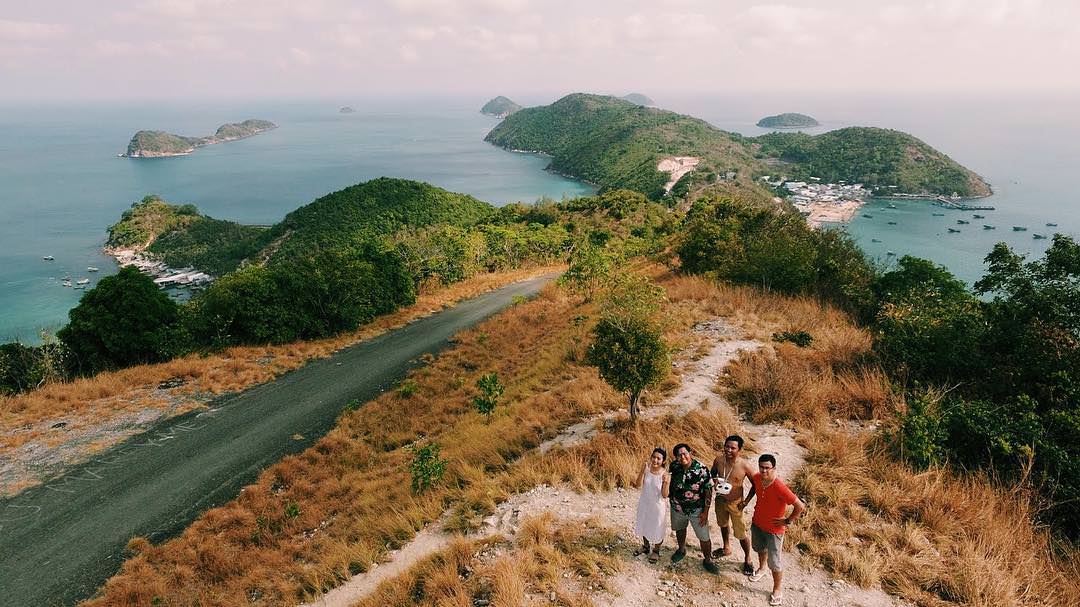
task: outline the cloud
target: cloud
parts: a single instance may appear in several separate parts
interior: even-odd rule
[[[0,19],[0,40],[16,42],[43,42],[56,40],[67,36],[70,31],[70,27],[63,24],[6,20]]]

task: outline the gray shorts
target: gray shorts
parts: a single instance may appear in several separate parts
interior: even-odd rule
[[[767,562],[770,570],[776,572],[782,571],[781,553],[783,544],[784,534],[775,534],[764,531],[755,525],[751,525],[751,539],[752,549],[756,552],[767,552]]]
[[[699,519],[702,512],[701,508],[688,512],[677,512],[673,506],[670,512],[670,523],[673,531],[681,531],[686,529],[689,524],[693,529],[695,534],[699,541],[710,541],[710,536],[708,519],[703,526],[699,523]]]

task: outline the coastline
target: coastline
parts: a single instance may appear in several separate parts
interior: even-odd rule
[[[141,272],[151,277],[160,289],[177,288],[199,290],[212,283],[215,277],[191,267],[178,269],[172,267],[147,255],[143,251],[132,248],[116,248],[107,246],[102,248],[103,252],[116,260],[120,268],[134,266]]]
[[[195,152],[199,148],[217,144],[230,142],[249,138],[265,132],[278,128],[278,124],[273,126],[256,130],[250,133],[238,136],[216,138],[212,136],[204,138],[201,142],[195,144],[189,149],[177,152],[165,152],[141,150],[133,154],[126,152],[119,154],[118,157],[135,158],[153,158],[183,156],[189,155]]]
[[[851,199],[838,201],[811,201],[806,203],[794,204],[795,208],[802,214],[811,228],[820,228],[823,223],[848,223],[865,203],[864,199]]]

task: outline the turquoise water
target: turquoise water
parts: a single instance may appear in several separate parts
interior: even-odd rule
[[[979,94],[836,95],[779,94],[658,100],[679,111],[701,117],[722,128],[753,137],[768,131],[753,125],[760,117],[785,111],[807,112],[823,124],[805,132],[813,134],[847,126],[873,126],[897,129],[913,134],[981,175],[991,184],[995,195],[972,203],[993,206],[997,210],[967,212],[948,210],[925,201],[871,201],[844,227],[870,255],[888,264],[906,253],[927,258],[944,265],[970,285],[985,272],[984,259],[996,242],[1005,242],[1017,251],[1033,257],[1041,255],[1050,244],[1054,231],[1077,237],[1080,230],[1080,117],[1075,110],[1080,104],[1077,95],[1019,94],[1010,96]],[[1027,232],[1012,232],[1012,226],[1027,226]],[[996,230],[983,230],[982,224],[996,225]],[[1033,239],[1035,232],[1049,237],[1045,240]],[[987,219],[974,219],[975,213],[985,215]],[[968,225],[957,224],[958,219],[970,221]],[[948,233],[950,227],[962,230],[958,233]],[[1046,227],[1047,222],[1058,223],[1057,227]]]
[[[382,175],[423,180],[452,191],[468,193],[494,204],[581,195],[593,191],[590,187],[544,171],[548,159],[531,155],[508,153],[481,141],[497,120],[477,113],[482,100],[363,104],[348,100],[357,113],[339,115],[336,102],[156,105],[67,105],[0,108],[0,341],[36,342],[39,329],[55,330],[65,322],[67,313],[83,292],[60,286],[61,277],[98,279],[115,271],[115,263],[100,252],[108,228],[131,203],[152,192],[172,201],[193,203],[210,216],[266,225],[323,194]],[[206,147],[189,156],[155,159],[118,158],[134,131],[150,127],[187,135],[210,134],[221,124],[253,117],[278,122],[279,128],[245,140]],[[99,274],[87,273],[87,266],[99,267]],[[41,261],[44,255],[55,256],[55,262]]]
[[[36,341],[38,330],[59,328],[82,292],[59,286],[61,276],[96,279],[115,271],[115,264],[100,253],[106,229],[134,201],[151,192],[176,202],[191,202],[212,216],[252,223],[271,223],[317,196],[382,175],[423,180],[497,204],[587,193],[591,188],[544,171],[546,158],[505,152],[481,141],[496,121],[476,112],[483,99],[428,100],[407,102],[195,103],[150,106],[133,104],[0,107],[0,340]],[[808,113],[824,123],[808,133],[855,125],[895,128],[914,134],[987,178],[996,194],[981,202],[997,207],[981,220],[920,201],[870,202],[846,228],[870,254],[889,264],[887,251],[929,258],[946,266],[970,284],[983,275],[983,257],[1001,240],[1023,253],[1039,256],[1051,241],[1033,239],[1033,233],[1080,234],[1080,208],[1077,204],[1080,169],[1080,98],[1043,95],[828,95],[774,93],[755,95],[655,98],[664,107],[704,118],[719,127],[751,136],[766,132],[753,124],[762,116],[787,111]],[[160,159],[117,159],[135,130],[151,127],[189,135],[211,134],[221,123],[250,117],[274,120],[280,128],[246,140],[203,148],[190,156]],[[548,103],[554,96],[519,100],[527,104]],[[347,103],[358,112],[340,115],[337,107]],[[86,266],[101,267],[101,274],[87,274]],[[1027,232],[1012,232],[1013,225],[1029,227]],[[994,231],[982,230],[983,222],[998,226]],[[43,254],[56,256],[55,262],[42,262]]]

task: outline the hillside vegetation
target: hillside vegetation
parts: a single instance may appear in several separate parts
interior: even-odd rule
[[[659,160],[675,156],[699,157],[702,163],[672,190],[676,196],[712,190],[731,192],[750,202],[767,202],[772,195],[753,180],[761,175],[797,178],[819,177],[823,180],[861,182],[886,192],[922,194],[976,196],[990,194],[989,186],[974,173],[914,137],[901,132],[875,128],[847,128],[815,136],[796,133],[775,133],[751,139],[718,129],[702,120],[661,109],[643,107],[618,98],[584,94],[571,94],[550,105],[524,109],[506,119],[488,134],[485,140],[511,150],[542,152],[551,156],[551,170],[591,182],[603,189],[628,188],[642,192],[653,199],[663,199],[669,174],[657,171]]]
[[[989,185],[977,175],[914,136],[896,130],[865,127],[850,127],[812,136],[801,133],[773,133],[754,138],[762,155],[792,164],[793,177],[806,178],[816,176],[827,182],[846,181],[850,183],[864,183],[881,193],[899,193],[974,196],[985,196],[991,193]]]
[[[552,157],[551,170],[597,184],[601,189],[626,188],[640,191],[652,199],[662,199],[669,174],[657,171],[660,159],[671,156],[696,156],[703,159],[697,172],[702,177],[733,172],[747,189],[755,189],[749,179],[758,163],[740,136],[721,131],[702,120],[664,110],[642,106],[613,97],[573,93],[548,106],[524,109],[507,118],[487,135],[486,141],[511,150],[542,152]],[[762,189],[750,194],[765,197]]]
[[[199,147],[245,138],[278,127],[273,122],[257,119],[248,119],[238,123],[226,123],[219,127],[213,135],[204,137],[192,137],[182,136],[158,130],[140,130],[130,140],[124,156],[136,158],[141,157],[163,157],[189,154]]]
[[[756,126],[766,128],[794,128],[820,126],[820,124],[815,118],[801,113],[783,113],[776,115],[768,116],[761,119],[756,123]]]
[[[484,114],[499,117],[506,117],[522,109],[522,106],[504,96],[497,96],[483,105],[480,111]]]

